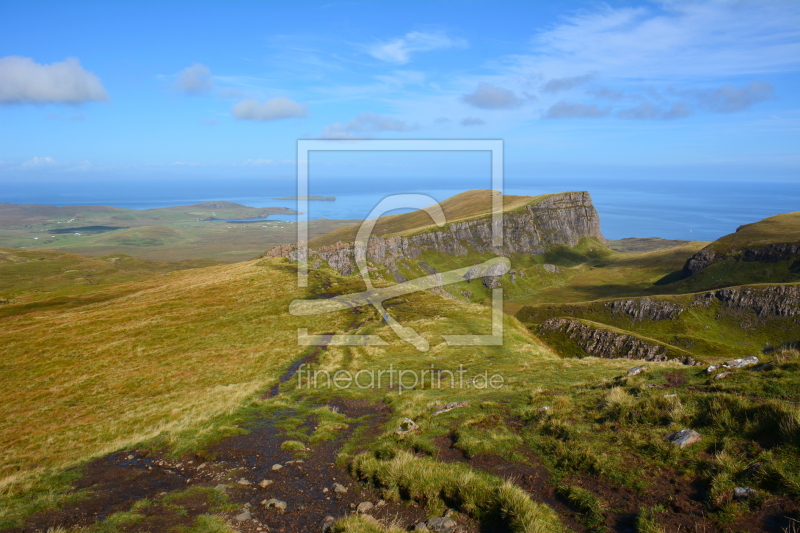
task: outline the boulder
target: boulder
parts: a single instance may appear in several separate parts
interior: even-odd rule
[[[409,418],[405,418],[400,424],[400,427],[394,432],[399,435],[403,435],[420,429],[418,425],[414,421]]]
[[[668,435],[665,438],[672,443],[679,446],[681,449],[702,440],[702,436],[694,430],[685,429]]]
[[[356,513],[363,514],[371,510],[374,506],[371,502],[367,501],[359,503],[356,509]]]
[[[723,364],[724,368],[735,369],[742,368],[758,364],[759,360],[757,356],[749,356],[737,359],[729,361]]]
[[[632,368],[627,371],[626,376],[630,377],[638,375],[648,370],[648,366],[638,366]]]
[[[245,509],[242,513],[238,514],[235,518],[235,520],[241,522],[252,519],[252,515],[248,509]]]
[[[264,505],[267,509],[274,508],[282,511],[287,508],[287,502],[279,500],[275,498],[271,498],[264,503]]]
[[[455,521],[450,518],[444,517],[437,517],[429,520],[426,524],[428,530],[433,531],[439,533],[452,533],[457,525]]]
[[[745,500],[755,496],[757,493],[757,491],[751,488],[747,487],[735,487],[733,490],[733,495],[734,499],[739,500]]]
[[[331,516],[326,516],[323,520],[321,528],[322,529],[322,533],[326,533],[330,530],[331,530],[333,525],[335,522],[335,518]]]

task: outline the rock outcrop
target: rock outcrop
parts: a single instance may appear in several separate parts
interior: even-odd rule
[[[583,349],[588,355],[603,358],[617,358],[636,359],[655,362],[663,362],[669,360],[678,360],[688,365],[695,365],[695,360],[689,356],[671,357],[666,347],[662,345],[647,342],[635,336],[604,329],[593,327],[577,320],[560,318],[552,318],[542,323],[539,327],[540,331],[549,332],[559,332],[565,335]]]
[[[430,250],[455,256],[465,256],[471,251],[505,256],[515,253],[538,255],[543,254],[552,247],[561,245],[576,246],[582,237],[594,237],[601,242],[605,241],[600,230],[599,217],[587,192],[573,192],[551,195],[534,204],[530,204],[503,214],[503,245],[500,249],[492,245],[491,216],[449,224],[441,228],[408,236],[370,237],[365,246],[341,242],[309,251],[308,263],[313,267],[316,259],[321,259],[343,275],[350,275],[357,270],[355,259],[357,254],[364,254],[367,260],[389,268],[402,258],[415,258],[425,251]],[[298,252],[295,245],[280,245],[266,252],[262,257],[286,257],[292,260],[298,260]],[[489,286],[495,282],[488,281]]]
[[[711,248],[705,248],[697,252],[689,258],[682,269],[682,277],[687,278],[699,272],[716,261],[724,258],[736,261],[771,263],[792,259],[800,259],[800,243],[778,243],[765,246],[757,246],[734,250],[721,255]]]
[[[617,300],[605,303],[605,307],[615,314],[620,313],[625,313],[632,317],[634,323],[647,318],[654,321],[658,321],[668,319],[675,320],[684,309],[680,306],[671,302],[645,297],[625,300]]]
[[[733,310],[753,310],[757,316],[762,318],[772,315],[776,316],[789,317],[800,315],[800,286],[794,285],[775,285],[763,287],[752,287],[748,286],[728,288],[708,292],[696,295],[693,299],[692,305],[706,307],[715,299],[720,301],[725,308]]]

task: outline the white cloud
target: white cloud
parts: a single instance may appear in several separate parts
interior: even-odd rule
[[[36,156],[31,159],[24,162],[20,166],[25,169],[29,169],[45,167],[52,167],[61,165],[65,164],[62,162],[58,162],[53,158],[48,156],[44,157],[40,157]]]
[[[23,162],[19,165],[19,169],[28,171],[39,170],[55,170],[68,172],[72,171],[87,170],[92,166],[90,162],[86,160],[76,162],[57,160],[49,156],[41,157],[37,156]]]
[[[465,48],[467,44],[465,40],[451,38],[441,33],[427,33],[415,31],[407,33],[403,37],[380,43],[368,47],[368,53],[377,59],[398,64],[403,64],[408,62],[412,53],[432,50],[452,48]]]
[[[411,131],[417,129],[418,125],[411,125],[404,121],[397,119],[370,112],[359,113],[357,117],[344,124],[338,123],[325,127],[320,137],[324,139],[358,139],[369,137],[368,133],[385,131],[398,132]]]
[[[483,82],[481,82],[475,91],[462,97],[462,101],[475,107],[483,109],[511,109],[520,107],[523,102],[512,91]]]
[[[209,68],[203,64],[197,63],[193,63],[192,65],[181,70],[172,87],[177,91],[189,94],[198,94],[211,91],[214,87],[213,79]]]
[[[57,103],[76,104],[89,101],[108,101],[109,97],[99,78],[94,74],[84,69],[77,58],[68,58],[61,62],[56,62],[48,65],[38,64],[31,58],[16,56],[7,56],[0,59],[0,103],[11,104],[30,103],[34,104]]]
[[[543,117],[548,119],[571,118],[598,118],[606,116],[610,113],[610,108],[599,108],[595,104],[587,105],[576,103],[571,103],[564,101],[560,101],[549,108]]]
[[[237,119],[248,120],[269,121],[288,118],[303,117],[307,116],[307,105],[296,102],[288,98],[280,96],[261,103],[254,99],[246,99],[234,105],[231,110],[233,116]]]

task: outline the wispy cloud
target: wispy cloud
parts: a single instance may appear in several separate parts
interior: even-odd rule
[[[94,74],[84,69],[77,58],[68,58],[63,61],[50,64],[38,64],[31,58],[16,56],[0,57],[0,104],[38,104],[55,103],[76,104],[92,101],[108,101],[109,97],[99,78]]]
[[[730,113],[745,110],[758,103],[771,99],[775,97],[774,87],[769,83],[758,81],[754,81],[741,89],[729,84],[712,91],[692,91],[688,92],[696,97],[699,102],[712,112],[721,113]]]
[[[336,123],[324,128],[320,138],[327,139],[350,139],[369,138],[371,133],[388,131],[391,132],[403,132],[418,129],[417,125],[408,123],[402,120],[397,119],[370,112],[365,112],[359,114],[353,119],[346,123]]]
[[[481,82],[473,93],[462,96],[462,101],[477,108],[486,109],[511,109],[520,107],[524,101],[519,98],[510,90],[487,83]]]
[[[586,74],[580,76],[568,77],[551,79],[545,83],[541,90],[545,93],[555,93],[572,89],[588,82],[594,78],[594,74]]]
[[[49,156],[36,156],[19,164],[19,169],[25,171],[40,171],[44,170],[49,171],[64,171],[68,172],[88,170],[92,166],[90,162],[86,160],[80,161],[71,161],[57,160]]]
[[[475,117],[468,117],[463,119],[460,123],[461,126],[469,127],[472,126],[478,126],[485,125],[485,121],[479,118]]]
[[[594,104],[587,105],[578,103],[572,103],[565,101],[559,101],[548,109],[543,116],[543,118],[550,119],[573,118],[600,118],[610,115],[611,108],[600,108]]]
[[[367,48],[368,53],[374,57],[383,61],[399,64],[403,64],[410,61],[412,53],[452,48],[465,48],[467,44],[466,40],[449,37],[443,33],[428,33],[416,31],[406,33],[403,37],[377,43],[372,45]]]
[[[290,118],[303,117],[307,116],[308,108],[307,104],[302,104],[288,98],[280,96],[266,101],[262,103],[254,99],[246,99],[234,105],[231,110],[232,115],[237,119],[245,120],[268,121]]]

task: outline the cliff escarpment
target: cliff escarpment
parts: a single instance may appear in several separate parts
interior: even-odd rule
[[[471,253],[505,256],[517,253],[532,255],[542,255],[554,246],[575,247],[583,237],[594,238],[600,243],[606,242],[600,230],[599,217],[588,192],[570,192],[531,198],[529,202],[503,212],[503,246],[495,247],[492,241],[492,217],[488,215],[447,224],[442,227],[432,226],[408,235],[370,236],[363,250],[353,242],[338,242],[309,250],[308,263],[311,268],[319,268],[326,264],[343,275],[350,275],[356,271],[355,257],[357,252],[365,254],[368,261],[391,269],[402,259],[416,259],[424,252],[431,251],[456,257],[464,257]],[[267,251],[264,257],[286,257],[293,261],[298,259],[297,247],[293,245],[282,245]]]
[[[693,357],[674,348],[651,340],[645,340],[633,334],[620,332],[589,324],[579,320],[563,318],[553,318],[542,323],[538,328],[537,333],[542,337],[556,344],[560,344],[561,353],[570,350],[563,344],[572,342],[583,351],[585,355],[604,358],[619,358],[634,359],[655,362],[662,362],[670,360],[677,360],[690,366],[696,363]]]

